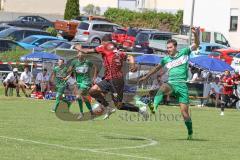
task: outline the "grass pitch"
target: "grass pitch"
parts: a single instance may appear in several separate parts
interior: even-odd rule
[[[211,108],[201,108],[191,107],[191,113],[193,122],[194,134],[194,140],[190,141],[186,141],[187,133],[184,123],[179,117],[179,108],[171,106],[164,106],[160,108],[162,116],[156,120],[145,122],[135,114],[118,110],[109,120],[98,119],[93,121],[75,122],[62,121],[57,118],[55,114],[50,112],[50,108],[54,103],[54,101],[35,100],[24,98],[7,97],[0,96],[0,160],[73,160],[77,159],[86,160],[136,160],[140,159],[159,160],[216,160],[239,160],[240,154],[240,111],[227,109],[224,116],[219,115],[219,109]],[[78,112],[78,108],[75,103],[72,107],[72,112]]]

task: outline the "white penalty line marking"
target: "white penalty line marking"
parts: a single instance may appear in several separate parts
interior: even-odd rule
[[[27,143],[31,143],[36,144],[49,146],[61,148],[65,149],[74,150],[87,151],[95,153],[102,153],[110,155],[115,155],[125,157],[130,157],[138,159],[157,160],[158,160],[160,159],[156,159],[148,157],[137,156],[125,154],[109,152],[103,151],[96,149],[89,149],[76,147],[72,147],[56,144],[47,143],[38,141],[31,140],[19,138],[10,137],[4,136],[0,136],[0,138],[9,140],[13,140]],[[116,149],[118,148],[114,148],[112,149]],[[126,149],[128,148],[123,148]],[[122,147],[121,149],[123,149]]]

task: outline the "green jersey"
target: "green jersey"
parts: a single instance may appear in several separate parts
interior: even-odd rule
[[[190,48],[185,48],[177,52],[177,53],[175,57],[167,56],[163,58],[160,64],[161,64],[161,66],[166,68],[168,73],[168,81],[169,83],[173,82],[184,82],[187,80],[188,76],[188,64],[189,56],[191,52]]]
[[[61,79],[64,78],[67,76],[67,67],[64,65],[60,66],[62,67],[56,66],[54,67],[53,72],[54,72],[56,77],[55,76],[55,81],[56,85],[63,84],[65,81]]]
[[[80,83],[84,81],[86,81],[90,82],[91,80],[90,75],[91,69],[93,65],[93,63],[87,60],[79,61],[77,58],[75,61],[74,59],[71,63],[71,67],[73,68],[73,72],[75,73],[77,82]]]

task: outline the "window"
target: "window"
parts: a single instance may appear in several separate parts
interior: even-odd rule
[[[88,30],[89,26],[89,24],[84,22],[81,22],[78,28],[78,29],[87,30]]]
[[[167,40],[171,39],[171,36],[169,35],[164,35],[157,34],[153,35],[153,38],[151,39],[156,40]]]
[[[23,35],[23,31],[19,30],[21,31],[16,31],[9,35],[9,36],[13,38],[13,40],[18,41],[22,40],[24,38]]]
[[[238,27],[238,12],[239,12],[237,8],[232,8],[230,12],[230,31],[237,31]]]
[[[29,44],[31,44],[38,39],[38,38],[30,36],[31,37],[24,38],[21,42]]]
[[[93,28],[92,29],[97,31],[106,32],[113,32],[114,30],[113,26],[112,25],[104,24],[97,24],[93,25]]]
[[[202,42],[210,43],[211,35],[211,33],[209,32],[202,32]]]
[[[228,43],[225,37],[220,33],[214,32],[214,37],[215,43],[222,44],[223,45],[227,45]]]
[[[50,40],[51,40],[53,39],[43,38],[38,40],[33,44],[36,45],[40,45]]]
[[[230,21],[230,31],[237,31],[238,21],[238,16],[231,16]]]

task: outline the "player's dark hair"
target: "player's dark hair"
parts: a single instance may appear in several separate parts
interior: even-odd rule
[[[169,39],[167,42],[167,44],[172,43],[176,48],[177,44],[177,41],[174,39]]]
[[[64,64],[65,60],[61,58],[58,60],[62,60]]]
[[[107,34],[103,36],[102,41],[107,42],[113,41],[112,40],[111,34]]]
[[[42,70],[44,71],[48,72],[47,71],[46,67],[45,69]]]

